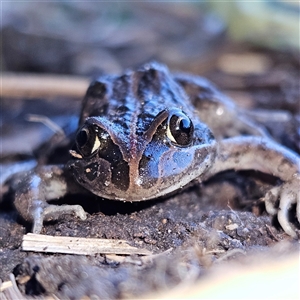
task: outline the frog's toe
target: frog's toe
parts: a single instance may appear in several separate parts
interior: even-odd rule
[[[280,192],[280,188],[278,185],[267,192],[265,196],[261,200],[265,202],[265,207],[268,214],[273,216],[277,214],[278,213],[278,209],[276,206],[276,204],[278,200]]]
[[[265,197],[261,199],[265,202],[266,211],[273,216],[277,215],[277,218],[281,226],[286,233],[294,238],[299,237],[298,231],[296,226],[291,221],[290,215],[291,211],[296,214],[296,222],[298,221],[300,225],[300,176],[297,172],[291,180],[284,183],[280,186],[274,187],[266,193]],[[294,206],[296,203],[296,211],[294,211]]]
[[[29,216],[30,218],[33,222],[32,232],[36,234],[39,234],[41,231],[43,226],[44,216],[44,212],[45,208],[49,205],[45,202],[40,200],[32,200],[31,205],[28,209]],[[28,215],[27,218],[28,220]]]
[[[43,214],[44,216],[44,220],[48,221],[51,220],[56,220],[62,217],[62,215],[69,214],[74,214],[81,219],[84,220],[87,218],[86,213],[82,207],[83,206],[77,205],[59,205],[61,206],[53,205],[48,205],[44,210]]]
[[[282,188],[278,213],[278,220],[284,231],[288,234],[294,238],[297,238],[297,233],[296,233],[294,225],[289,221],[289,211],[292,205],[296,203],[297,203],[297,209],[296,207],[298,221],[299,219],[299,191],[295,192],[292,190],[290,185],[286,186]]]
[[[296,211],[297,219],[300,225],[300,191],[298,191],[297,196],[297,202]],[[300,190],[300,187],[299,188]]]
[[[43,206],[44,207],[38,206],[34,209],[32,216],[33,218],[33,227],[32,232],[38,235],[41,231],[43,226],[43,222],[46,221],[56,220],[62,217],[63,215],[68,214],[74,214],[82,220],[85,220],[87,217],[86,213],[82,207],[83,206],[77,205],[61,205],[61,206],[45,204],[45,202]]]
[[[39,234],[41,232],[43,225],[43,210],[41,209],[36,209],[33,214],[33,223],[32,232],[36,234]]]

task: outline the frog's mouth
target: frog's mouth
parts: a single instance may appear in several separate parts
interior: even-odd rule
[[[140,201],[165,196],[185,186],[204,172],[209,167],[214,155],[210,149],[204,146],[201,152],[198,146],[189,149],[178,151],[174,149],[172,153],[168,151],[165,152],[153,160],[148,160],[139,165],[133,163],[129,164],[121,161],[115,173],[111,172],[114,170],[108,161],[97,156],[92,157],[88,160],[84,159],[77,159],[71,160],[68,164],[68,168],[78,183],[88,190],[98,196],[110,199],[126,201]],[[196,164],[200,162],[195,158],[197,157],[201,161],[200,165]],[[136,176],[128,176],[132,173],[136,173]]]
[[[106,190],[113,185],[121,191],[126,191],[129,187],[129,163],[122,159],[115,159],[116,151],[112,149],[107,153],[103,154],[103,152],[98,151],[91,156],[87,158],[83,158],[81,154],[80,154],[74,150],[71,150],[71,156],[76,160],[71,160],[68,166],[76,179],[79,183],[96,194],[102,196],[107,193]]]

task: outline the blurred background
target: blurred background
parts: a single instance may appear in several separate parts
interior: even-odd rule
[[[2,39],[1,66],[3,78],[8,74],[13,75],[21,73],[44,73],[83,76],[87,82],[93,77],[103,73],[119,73],[126,68],[135,67],[150,60],[157,60],[166,64],[173,70],[189,72],[207,77],[242,106],[248,109],[257,108],[287,111],[292,114],[293,122],[299,122],[299,70],[300,65],[299,50],[299,2],[271,1],[247,2],[242,1],[230,2],[174,2],[170,1],[158,2],[97,1],[21,2],[2,2],[2,10],[1,35]],[[9,124],[12,119],[28,124],[25,117],[27,113],[39,113],[38,102],[29,100],[24,103],[25,95],[11,102],[9,93],[2,98],[1,130],[3,141],[8,140],[4,148],[15,153],[15,148],[11,142],[12,132],[20,134],[20,128],[14,129],[15,124]],[[53,119],[59,126],[64,126],[64,116],[78,114],[81,101],[74,101],[71,108],[66,99],[63,103],[58,96],[58,103],[46,101],[42,105],[42,112]],[[298,135],[298,124],[291,132],[289,146],[299,150]],[[31,145],[27,152],[36,144],[36,140],[47,139],[51,132],[47,134],[30,135]],[[21,81],[14,81],[10,91],[17,90]],[[84,92],[74,98],[82,99]],[[282,121],[286,120],[286,115],[281,115]]]
[[[161,61],[176,69],[202,74],[214,68],[224,69],[226,64],[220,56],[232,42],[247,43],[254,46],[293,52],[299,55],[299,2],[271,1],[247,2],[242,1],[230,2],[178,2],[166,1],[162,2],[92,1],[30,2],[3,2],[1,31],[2,41],[2,71],[27,72],[43,72],[90,75],[101,72],[119,72],[128,67],[133,67],[152,59]],[[259,60],[261,67],[251,71],[261,72],[271,65],[267,58]],[[245,51],[245,46],[240,45],[231,50],[234,52]],[[256,60],[252,56],[249,64]]]

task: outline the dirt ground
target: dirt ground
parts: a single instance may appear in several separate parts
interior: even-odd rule
[[[139,299],[148,295],[176,290],[180,286],[204,282],[214,272],[225,280],[227,276],[223,270],[235,265],[246,271],[252,264],[259,263],[258,255],[264,255],[262,260],[270,266],[276,261],[299,252],[299,243],[283,232],[276,219],[266,214],[261,199],[269,188],[276,182],[276,178],[252,171],[238,172],[229,171],[218,175],[207,182],[200,184],[196,182],[188,188],[168,198],[136,203],[126,203],[78,195],[61,199],[58,203],[74,203],[82,205],[88,213],[87,219],[83,221],[67,215],[59,221],[46,223],[41,234],[45,235],[126,240],[130,245],[151,251],[151,256],[134,256],[97,254],[89,256],[26,252],[21,249],[22,237],[31,230],[31,225],[24,222],[17,214],[12,204],[12,196],[6,186],[2,184],[0,207],[0,279],[4,282],[10,280],[10,273],[14,274],[23,297],[30,298],[36,296],[46,299]],[[296,51],[272,49],[228,41],[221,29],[216,36],[208,37],[201,49],[201,57],[196,57],[194,52],[188,53],[181,51],[182,57],[167,61],[171,69],[190,71],[207,77],[239,105],[250,110],[263,109],[269,113],[277,113],[278,119],[255,119],[267,128],[274,139],[300,154],[300,126],[299,101],[300,59]],[[26,114],[43,114],[48,116],[67,131],[76,125],[81,99],[55,97],[51,99],[37,99],[2,97],[1,102],[1,176],[7,171],[21,166],[20,162],[35,161],[44,144],[52,135],[51,131],[43,125],[26,121]],[[81,61],[74,69],[68,69],[69,64],[63,65],[65,69],[60,71],[61,61],[46,60],[38,57],[32,58],[31,39],[38,39],[35,35],[29,37],[29,43],[21,32],[13,32],[12,27],[3,28],[4,33],[14,34],[29,47],[21,69],[17,69],[15,57],[21,58],[18,53],[9,52],[10,39],[6,37],[4,52],[8,71],[29,71],[78,73],[78,69],[83,70],[81,75],[95,75],[89,68],[93,59]],[[114,52],[115,60],[106,62],[113,71],[121,69],[129,62],[129,54],[133,57],[132,66],[153,57],[165,61],[163,56],[156,57],[149,49],[140,57],[131,53],[140,53],[145,46],[144,41],[136,44],[130,40],[121,40],[124,44],[108,44]],[[237,71],[241,65],[241,60],[246,62],[254,58],[266,62],[264,69],[256,72],[233,71],[220,62],[228,59],[234,54]],[[168,21],[186,22],[186,30],[194,26],[187,21],[189,15],[180,16],[169,12]],[[56,152],[49,159],[51,163],[61,162],[63,154]],[[161,27],[152,30],[161,41],[166,34]],[[70,44],[66,43],[59,51],[70,52]],[[172,45],[166,44],[160,53],[165,53]],[[57,55],[54,60],[63,59],[67,55]],[[280,274],[280,268],[271,271]],[[292,207],[291,216],[296,210]],[[173,35],[174,40],[181,38]],[[218,47],[214,44],[217,37]],[[208,49],[217,49],[210,53]]]
[[[41,234],[57,236],[88,237],[126,240],[130,245],[151,251],[154,255],[150,257],[133,256],[129,257],[124,256],[112,257],[105,255],[84,256],[25,252],[21,250],[21,244],[24,233],[30,232],[31,226],[20,219],[11,204],[12,200],[9,194],[4,192],[0,215],[1,233],[0,278],[4,281],[9,279],[9,275],[12,271],[20,284],[19,288],[25,295],[54,295],[63,299],[80,299],[85,296],[92,297],[96,294],[99,299],[137,298],[156,291],[169,290],[193,274],[191,282],[203,277],[220,262],[239,261],[256,252],[268,253],[275,245],[286,242],[284,249],[273,253],[274,258],[297,251],[297,241],[292,239],[282,231],[276,220],[265,213],[263,202],[259,200],[275,181],[273,177],[249,171],[236,173],[230,170],[200,185],[198,183],[166,199],[136,203],[126,203],[84,196],[70,197],[61,200],[60,203],[80,203],[88,213],[88,218],[84,221],[68,216],[58,222],[46,223]],[[276,133],[275,138],[297,149],[297,140],[293,134],[297,127],[293,117],[285,126],[290,128],[290,135],[282,140],[282,131],[276,128],[273,124],[268,126]],[[24,115],[33,109],[38,110],[38,99],[27,103],[26,109],[20,109]],[[57,104],[51,113],[59,115],[59,111],[65,109]],[[31,125],[27,130],[23,123],[23,134],[33,135]],[[7,115],[10,115],[11,105],[5,105],[8,101],[4,101],[4,107],[8,109]],[[80,103],[76,102],[74,115]],[[66,118],[72,119],[71,110]],[[45,103],[41,101],[40,107],[45,107]],[[5,161],[11,156],[7,154]]]
[[[93,206],[93,201],[97,201],[100,212],[91,213],[85,221],[76,220],[73,216],[68,216],[63,220],[46,225],[42,233],[48,235],[124,239],[134,246],[150,250],[154,254],[153,258],[133,256],[116,259],[105,255],[85,256],[50,254],[40,254],[23,252],[20,247],[23,235],[28,230],[11,210],[1,212],[1,266],[1,278],[6,281],[12,270],[18,280],[25,283],[20,288],[28,295],[54,294],[63,299],[80,299],[84,296],[96,295],[101,299],[132,298],[174,287],[192,272],[196,270],[195,279],[201,277],[220,260],[237,260],[256,251],[263,252],[283,241],[287,241],[290,247],[284,249],[284,253],[291,253],[297,249],[297,243],[271,223],[271,217],[264,215],[258,216],[248,211],[237,211],[228,200],[238,197],[232,183],[223,180],[209,183],[200,189],[191,188],[175,196],[165,200],[134,204],[95,199],[89,199],[88,206]],[[225,204],[224,208],[220,207],[220,202]],[[213,203],[214,198],[219,203]]]

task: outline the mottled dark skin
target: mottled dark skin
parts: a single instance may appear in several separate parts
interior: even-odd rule
[[[165,66],[157,63],[149,63],[136,70],[130,70],[119,76],[102,76],[91,84],[84,99],[74,148],[70,152],[72,159],[63,166],[43,166],[17,176],[13,187],[16,191],[14,203],[20,214],[27,220],[33,222],[33,232],[39,233],[43,225],[43,221],[57,219],[64,213],[74,213],[82,219],[87,217],[80,205],[70,205],[56,206],[47,202],[71,193],[90,192],[107,199],[129,201],[141,201],[165,196],[178,190],[195,180],[203,181],[226,169],[245,170],[251,169],[274,175],[282,180],[283,184],[272,189],[265,197],[266,208],[269,213],[277,216],[284,230],[293,237],[297,237],[294,226],[288,220],[288,210],[296,202],[296,216],[300,222],[300,159],[298,155],[272,141],[265,132],[248,118],[245,112],[203,78],[184,74],[171,74]],[[274,203],[279,197],[280,201],[278,210],[274,207]]]

